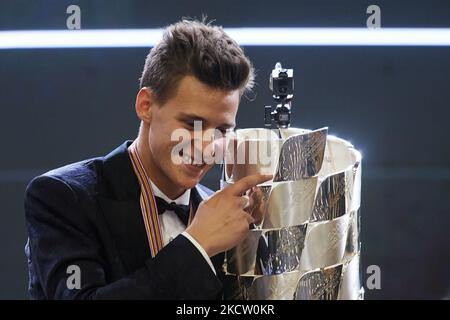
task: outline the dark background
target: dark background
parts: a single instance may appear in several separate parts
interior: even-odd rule
[[[366,290],[366,299],[411,299],[415,298],[440,299],[446,296],[450,287],[450,150],[449,146],[450,88],[450,47],[244,47],[258,71],[255,101],[242,101],[237,120],[239,127],[261,127],[263,123],[263,106],[271,102],[268,86],[268,75],[275,62],[280,60],[287,66],[294,68],[296,85],[293,113],[293,126],[308,128],[329,126],[331,133],[351,141],[363,154],[362,215],[362,261],[363,279],[367,265],[377,264],[381,269],[381,290]],[[132,139],[137,135],[138,122],[134,112],[134,101],[138,86],[138,80],[148,48],[110,48],[106,49],[70,49],[0,50],[0,131],[1,143],[0,172],[0,299],[27,299],[27,268],[23,249],[26,239],[23,205],[24,190],[31,178],[52,168],[90,157],[106,154],[126,139]],[[0,0],[0,30],[28,29],[66,29],[67,5],[78,4],[81,8],[82,28],[148,28],[163,27],[185,16],[200,18],[203,13],[225,27],[256,27],[273,26],[296,27],[365,27],[367,6],[373,4],[381,6],[381,27],[450,27],[450,1],[442,1],[244,1],[146,1],[24,1]],[[218,170],[214,170],[206,179],[206,185],[218,189]]]

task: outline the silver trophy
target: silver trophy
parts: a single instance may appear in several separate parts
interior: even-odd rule
[[[250,190],[247,195],[254,199],[252,207],[247,209],[256,220],[245,240],[233,249],[226,252],[224,268],[230,284],[225,291],[225,299],[285,299],[316,300],[363,299],[364,292],[360,280],[360,221],[361,155],[349,142],[328,134],[328,128],[322,128],[314,131],[290,127],[290,111],[293,88],[292,70],[282,69],[278,63],[271,76],[271,88],[278,103],[275,111],[266,112],[266,126],[268,126],[267,116],[277,125],[276,129],[262,128],[237,130],[228,143],[221,183],[222,188],[246,176],[257,173],[273,174],[273,180]]]

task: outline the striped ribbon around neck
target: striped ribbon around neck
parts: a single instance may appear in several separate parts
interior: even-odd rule
[[[137,148],[137,141],[134,141],[130,147],[128,148],[134,171],[138,179],[141,188],[140,201],[141,210],[143,218],[148,241],[149,246],[152,257],[155,257],[158,252],[164,247],[162,232],[156,202],[150,181],[139,156]],[[193,217],[192,202],[190,200],[190,206],[189,225]]]

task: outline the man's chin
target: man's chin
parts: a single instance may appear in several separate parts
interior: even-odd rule
[[[189,169],[188,165],[181,164],[175,171],[176,175],[172,181],[176,181],[177,185],[185,189],[191,189],[196,186],[200,182],[203,177],[211,167],[210,165],[205,165],[202,169],[190,168]]]
[[[183,188],[184,189],[191,189],[195,187],[199,182],[199,179],[198,179],[189,178],[191,179],[183,178],[178,180],[177,181],[177,185]]]

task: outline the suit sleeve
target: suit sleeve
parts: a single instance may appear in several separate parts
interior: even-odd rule
[[[88,215],[93,210],[92,201],[88,201],[75,192],[70,185],[56,177],[40,176],[32,181],[28,186],[25,197],[25,210],[26,222],[29,238],[29,258],[31,262],[30,277],[37,279],[46,299],[217,299],[220,295],[222,285],[198,249],[186,238],[180,235],[163,248],[155,257],[147,260],[144,266],[132,274],[113,282],[109,280],[104,268],[106,262],[102,260],[102,248],[96,237],[96,230]],[[80,269],[81,280],[79,289],[74,286],[73,270],[70,265]]]

